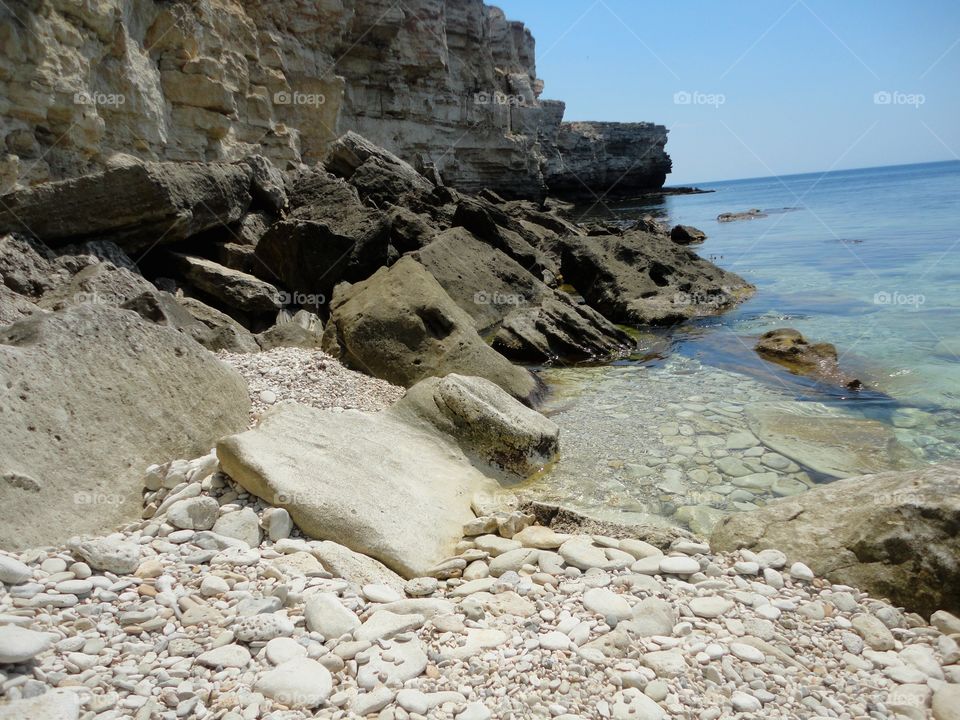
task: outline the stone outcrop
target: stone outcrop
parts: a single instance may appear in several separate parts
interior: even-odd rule
[[[574,286],[591,306],[614,322],[632,325],[666,325],[697,317],[719,314],[746,299],[754,292],[754,287],[734,273],[723,270],[670,240],[666,235],[637,231],[620,235],[563,237],[556,245],[564,281]]]
[[[761,510],[729,515],[718,525],[711,538],[711,546],[718,551],[743,547],[757,551],[773,547],[784,551],[792,561],[801,561],[831,582],[857,587],[927,616],[938,609],[960,612],[960,504],[956,491],[960,466],[951,463],[907,472],[890,472],[840,480],[794,497],[773,501]]]
[[[592,202],[600,198],[612,199],[636,196],[661,189],[671,168],[671,161],[664,149],[668,132],[665,126],[646,123],[571,122],[562,124],[556,136],[555,143],[549,150],[544,172],[546,183],[552,194],[561,197]]]
[[[557,454],[558,429],[552,422],[514,400],[494,384],[479,378],[451,375],[442,379],[432,378],[412,388],[409,395],[390,408],[377,413],[321,410],[286,402],[268,411],[255,429],[219,441],[217,451],[223,470],[250,492],[272,504],[286,509],[300,529],[310,537],[333,541],[374,558],[408,578],[425,574],[434,566],[454,554],[465,524],[474,519],[471,503],[475,493],[495,491],[499,484],[492,478],[502,471],[515,481],[539,469]]]
[[[845,387],[852,390],[860,390],[863,386],[862,382],[841,370],[835,346],[829,343],[809,343],[799,331],[787,327],[766,332],[758,339],[754,350],[764,359],[782,366],[794,374],[801,375],[820,383]]]
[[[667,131],[651,124],[574,123],[561,126],[564,103],[539,99],[544,85],[536,75],[534,39],[526,28],[480,0],[348,0],[320,3],[292,0],[265,3],[216,1],[110,0],[78,3],[74,0],[15,0],[0,6],[0,134],[0,191],[143,160],[238,160],[256,153],[279,165],[321,162],[335,138],[352,129],[416,167],[436,174],[445,184],[472,192],[489,186],[506,195],[540,197],[553,179],[556,193],[580,189],[572,174],[607,187],[627,171],[618,189],[659,187],[670,163],[663,151]],[[277,208],[283,200],[268,192],[266,197]]]
[[[339,285],[333,297],[330,318],[324,330],[323,346],[325,350],[348,366],[408,388],[427,377],[457,373],[483,377],[497,384],[516,398],[532,405],[541,394],[541,382],[526,369],[516,366],[483,342],[469,315],[456,305],[436,279],[411,257],[405,257],[389,268],[382,268],[366,280],[352,285]]]
[[[147,323],[134,313],[101,305],[85,304],[54,313],[37,314],[0,330],[0,374],[6,384],[0,415],[0,482],[3,498],[0,508],[0,547],[17,548],[62,541],[75,534],[98,532],[140,516],[143,471],[151,462],[204,452],[222,435],[242,429],[248,422],[249,401],[243,379],[190,339],[175,330]]]

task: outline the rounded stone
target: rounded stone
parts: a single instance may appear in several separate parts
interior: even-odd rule
[[[0,664],[15,664],[29,661],[50,648],[52,639],[47,634],[13,625],[0,626]]]
[[[166,515],[169,523],[180,529],[201,530],[210,530],[216,521],[219,509],[219,505],[215,498],[207,496],[200,496],[177,501],[168,508]]]
[[[259,676],[253,686],[254,691],[262,694],[281,704],[291,708],[310,708],[320,706],[329,696],[332,689],[332,677],[328,669],[318,662],[308,658],[297,658],[286,662]]]

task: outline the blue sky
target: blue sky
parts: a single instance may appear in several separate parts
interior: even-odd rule
[[[956,0],[678,0],[488,0],[504,9],[509,18],[525,22],[537,38],[538,74],[547,83],[543,97],[567,101],[567,120],[655,121],[671,128],[668,149],[675,163],[669,184],[954,159],[960,158],[960,3]]]

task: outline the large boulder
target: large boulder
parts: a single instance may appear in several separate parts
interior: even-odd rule
[[[254,334],[230,316],[210,306],[195,298],[183,297],[177,299],[178,304],[188,312],[192,317],[206,328],[198,331],[191,330],[190,335],[212,352],[222,350],[235,353],[254,353],[261,349]]]
[[[494,466],[520,477],[527,477],[543,469],[558,453],[559,428],[550,420],[513,399],[492,382],[483,378],[450,374],[443,378],[428,378],[413,386],[391,410],[393,414],[406,415],[423,420],[457,441],[468,456],[487,466]]]
[[[458,227],[440,233],[431,243],[411,255],[430,272],[458,305],[470,315],[482,336],[494,336],[493,347],[514,361],[545,362],[557,359],[578,360],[610,356],[624,351],[632,344],[630,337],[590,307],[576,304],[568,295],[550,288],[519,264],[499,250],[481,241],[464,228]]]
[[[349,131],[330,145],[325,163],[326,168],[336,175],[347,180],[356,187],[361,196],[381,207],[387,204],[398,204],[407,193],[430,193],[435,185],[410,165],[388,151],[372,143],[353,131]]]
[[[133,312],[87,303],[58,312],[37,314],[0,330],[0,376],[4,392],[0,399],[0,478],[3,500],[0,504],[0,547],[11,549],[59,543],[78,533],[97,533],[140,516],[143,469],[152,463],[203,454],[222,436],[246,427],[250,405],[246,387],[240,376],[186,336],[173,329],[148,323]]]
[[[728,515],[716,528],[710,540],[714,550],[777,548],[787,554],[791,562],[801,561],[830,582],[858,587],[926,616],[939,609],[960,612],[960,496],[956,491],[960,480],[960,464],[953,463],[904,472],[889,472],[840,480],[793,497],[773,501],[760,510]]]
[[[590,305],[614,322],[633,325],[666,325],[697,317],[714,315],[728,309],[750,296],[756,289],[736,274],[723,270],[673,242],[665,235],[634,231],[625,234],[587,237],[573,236],[560,239],[561,273],[564,281],[574,286]]]
[[[157,245],[180,241],[208,228],[237,221],[250,205],[252,172],[248,165],[219,163],[144,163],[112,168],[104,171],[67,180],[40,185],[3,196],[0,206],[0,232],[21,232],[35,237],[52,246],[88,239],[111,240],[127,250],[142,251]]]
[[[354,188],[343,180],[315,170],[298,179],[289,196],[291,210],[285,219],[272,225],[256,244],[254,272],[269,282],[279,282],[304,300],[300,304],[313,310],[326,312],[326,305],[336,284],[342,281],[353,282],[364,280],[379,268],[396,259],[396,252],[390,244],[390,223],[386,215],[363,204]]]
[[[218,301],[227,307],[248,315],[268,314],[275,315],[283,306],[283,299],[279,290],[271,284],[249,274],[229,268],[204,258],[180,254],[172,254],[180,275],[187,284]]]
[[[97,262],[82,269],[67,281],[48,291],[40,298],[37,304],[42,308],[50,310],[58,310],[68,307],[85,303],[105,304],[118,307],[142,294],[157,289],[141,275],[122,267],[116,267],[110,262]]]
[[[470,316],[453,301],[433,276],[411,257],[405,257],[389,268],[382,268],[367,280],[351,285],[342,285],[337,288],[331,307],[331,315],[324,332],[323,349],[350,367],[408,388],[426,377],[455,373],[483,377],[494,382],[521,401],[531,405],[540,397],[542,383],[528,370],[514,365],[480,339]]]
[[[432,428],[413,425],[386,412],[317,410],[303,405],[283,403],[268,411],[255,429],[219,441],[217,449],[222,469],[248,491],[288,511],[299,528],[310,537],[335,542],[372,557],[408,578],[424,574],[433,566],[453,554],[465,523],[474,517],[469,505],[474,492],[489,487],[491,482],[450,444],[442,442]]]

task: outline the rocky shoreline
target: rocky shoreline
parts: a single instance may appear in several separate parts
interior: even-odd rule
[[[682,380],[642,388],[643,402],[625,409],[614,400],[628,380],[613,373],[596,402],[563,427],[549,414],[551,369],[612,368],[636,351],[643,331],[721,315],[752,296],[755,286],[694,253],[706,233],[646,217],[626,222],[578,222],[572,201],[701,191],[662,187],[671,167],[664,126],[651,123],[563,123],[564,103],[542,99],[530,31],[479,0],[220,3],[42,0],[0,6],[0,138],[0,587],[0,720],[215,720],[579,718],[719,720],[725,718],[960,719],[960,517],[955,464],[932,464],[886,425],[829,412],[799,416],[737,379],[693,395]],[[759,338],[758,357],[819,382],[859,390],[834,347],[785,328]],[[549,501],[551,483],[569,460],[588,465],[577,490],[598,504],[624,508],[595,481],[617,473],[633,524],[607,522]],[[627,420],[643,458],[593,461],[597,442],[613,445],[610,424]],[[765,217],[753,211],[720,215],[720,223]]]

